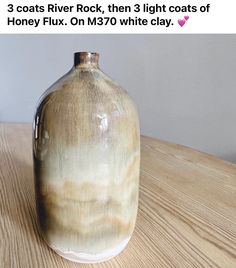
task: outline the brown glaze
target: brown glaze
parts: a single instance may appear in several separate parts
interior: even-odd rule
[[[75,53],[75,67],[66,75],[55,83],[42,97],[35,116],[34,141],[34,152],[36,196],[40,221],[42,232],[48,244],[62,252],[70,250],[75,253],[99,254],[110,248],[113,248],[124,240],[130,238],[134,228],[136,217],[138,202],[139,168],[140,160],[140,140],[138,115],[135,107],[127,92],[100,71],[98,67],[98,53]]]
[[[80,65],[80,68],[82,64],[87,64],[91,65],[98,66],[99,55],[98,53],[90,52],[78,52],[74,54],[74,65],[75,67],[79,65]]]

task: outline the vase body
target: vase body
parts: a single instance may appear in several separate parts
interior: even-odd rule
[[[118,254],[127,244],[134,229],[138,205],[139,168],[140,164],[140,141],[139,122],[136,109],[128,93],[103,73],[98,66],[98,53],[75,53],[75,65],[71,70],[48,89],[41,98],[35,114],[33,134],[33,147],[36,199],[37,210],[41,232],[48,245],[60,255],[73,261],[88,263],[105,261]]]

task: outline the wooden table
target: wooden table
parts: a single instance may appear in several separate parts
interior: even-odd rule
[[[76,264],[66,260],[55,254],[42,240],[38,231],[34,198],[34,184],[32,166],[31,139],[31,126],[26,124],[0,124],[0,268],[13,268],[90,267],[123,267],[127,268],[152,267],[215,267],[232,268],[236,267],[236,165],[186,147],[147,137],[142,137],[142,150],[139,211],[134,234],[126,249],[117,257],[105,263],[94,265],[88,265]]]

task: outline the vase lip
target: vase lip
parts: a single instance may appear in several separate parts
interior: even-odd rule
[[[74,55],[74,67],[82,66],[86,66],[85,65],[89,67],[90,66],[94,67],[98,66],[99,56],[100,55],[96,52],[90,52],[82,51],[80,52],[75,52]]]

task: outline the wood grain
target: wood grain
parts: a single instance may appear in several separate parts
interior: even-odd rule
[[[59,267],[149,267],[215,267],[232,268],[236,267],[236,165],[186,147],[147,137],[142,137],[142,150],[139,209],[137,223],[133,237],[125,250],[117,257],[107,262],[95,265],[86,265],[76,264],[66,260],[57,255],[44,243],[39,235],[35,209],[33,172],[32,167],[31,126],[26,124],[0,124],[0,247],[0,267],[6,268]]]

